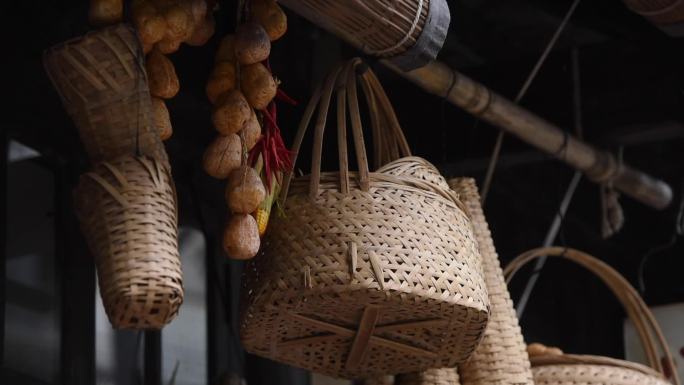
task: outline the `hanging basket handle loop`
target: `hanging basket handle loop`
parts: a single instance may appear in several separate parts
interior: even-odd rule
[[[672,380],[675,385],[681,385],[674,362],[673,358],[661,329],[652,313],[636,290],[620,273],[604,262],[584,252],[574,249],[559,247],[544,247],[528,251],[518,256],[505,267],[504,274],[507,284],[521,268],[531,261],[545,256],[558,257],[577,263],[593,273],[605,283],[625,308],[627,314],[634,324],[645,351],[650,366],[667,377],[668,373],[662,366],[657,350],[658,345],[665,356],[665,363],[669,368],[672,375]]]
[[[322,84],[317,87],[306,108],[293,143],[293,163],[296,163],[303,139],[316,111],[311,168],[311,174],[309,182],[309,194],[312,199],[319,195],[324,133],[333,94],[335,95],[338,154],[340,179],[339,186],[341,192],[348,193],[350,184],[349,177],[347,138],[347,126],[349,121],[351,130],[358,167],[358,184],[361,190],[368,191],[370,184],[370,171],[358,98],[357,78],[360,83],[368,107],[369,117],[373,128],[374,156],[376,167],[400,158],[411,155],[408,144],[399,124],[394,110],[378,79],[372,71],[361,59],[355,58],[334,68]],[[286,199],[293,176],[290,172],[285,177],[280,197],[281,201]]]

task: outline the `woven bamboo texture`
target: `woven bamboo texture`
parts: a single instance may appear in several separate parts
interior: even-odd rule
[[[114,159],[120,156],[139,154],[151,156],[166,162],[167,156],[157,129],[153,123],[151,103],[143,61],[144,57],[134,30],[126,24],[120,24],[89,33],[83,36],[52,47],[44,53],[44,64],[47,72],[59,94],[66,109],[79,131],[81,139],[92,163]]]
[[[489,227],[480,204],[480,198],[474,178],[456,178],[449,181],[450,186],[458,195],[466,207],[471,220],[474,234],[479,246],[490,303],[490,319],[482,341],[471,358],[459,367],[462,385],[512,385],[517,384],[534,385],[528,355],[514,307],[505,281]]]
[[[667,24],[678,23],[684,21],[684,0],[623,0],[627,7],[656,24]]]
[[[574,385],[578,384],[597,385],[623,385],[632,384],[665,385],[670,383],[665,379],[666,373],[672,373],[672,383],[676,385],[680,383],[675,368],[673,359],[663,334],[653,315],[637,292],[624,277],[608,265],[597,259],[578,250],[558,247],[546,247],[532,250],[522,254],[511,262],[503,271],[508,280],[524,265],[533,260],[544,256],[557,257],[577,263],[596,275],[605,283],[625,308],[627,314],[634,324],[643,345],[650,368],[631,362],[603,357],[560,354],[556,355],[547,354],[533,357],[531,363],[536,384],[555,385]],[[668,368],[664,369],[663,362]]]
[[[640,364],[605,357],[582,355],[575,355],[566,354],[559,356],[541,356],[537,358],[532,357],[534,376],[536,385],[554,385],[563,380],[563,384],[612,385],[672,385],[661,376],[661,374],[650,368]]]
[[[408,71],[422,66],[435,59],[443,44],[447,34],[450,21],[449,7],[446,0],[349,0],[345,1],[331,0],[280,0],[281,3],[320,27],[345,40],[366,54],[386,58],[403,70]]]
[[[100,291],[106,312],[113,327],[124,329],[160,329],[175,317],[183,300],[182,276],[177,241],[177,212],[174,189],[169,169],[161,162],[152,158],[125,156],[109,162],[103,162],[96,166],[93,171],[83,175],[75,193],[77,211],[82,229],[96,262]]]
[[[248,351],[296,366],[338,377],[361,378],[423,370],[432,367],[454,366],[472,354],[486,326],[489,306],[479,256],[468,218],[455,194],[447,188],[416,178],[369,171],[358,105],[356,71],[370,105],[371,120],[384,137],[401,134],[391,106],[372,71],[363,71],[360,60],[356,59],[333,72],[315,93],[305,113],[294,147],[297,152],[316,106],[320,104],[316,121],[311,175],[285,181],[282,196],[287,198],[283,204],[284,215],[274,218],[263,244],[263,252],[247,268],[241,340]],[[336,90],[338,150],[340,172],[321,172],[322,139],[333,91]],[[346,121],[350,121],[359,172],[348,171]]]
[[[314,21],[333,33],[350,41],[353,45],[361,48],[367,54],[388,57],[404,52],[415,45],[428,19],[429,2],[434,0],[351,0],[347,1],[329,0],[286,0],[281,2],[288,7],[293,9],[307,18]]]
[[[455,368],[443,368],[439,369],[429,369],[425,371],[403,374],[396,377],[395,385],[460,385],[459,376]]]

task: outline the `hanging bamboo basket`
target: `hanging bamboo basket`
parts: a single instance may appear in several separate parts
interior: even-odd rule
[[[75,193],[77,212],[82,229],[96,262],[100,290],[106,312],[113,327],[119,329],[160,329],[175,317],[183,300],[182,276],[177,241],[177,213],[175,192],[169,169],[158,160],[146,157],[124,156],[112,161],[100,163],[90,172],[83,175]]]
[[[599,277],[609,288],[625,308],[628,317],[633,321],[646,353],[650,368],[640,364],[604,357],[543,352],[538,355],[530,356],[535,384],[556,385],[573,385],[580,384],[603,385],[625,385],[629,384],[650,385],[671,385],[666,378],[668,372],[672,374],[672,384],[676,385],[680,384],[671,353],[655,318],[637,292],[624,277],[608,265],[589,255],[577,250],[558,247],[549,247],[531,250],[519,256],[505,268],[504,273],[508,280],[525,264],[543,256],[558,257],[577,263]],[[663,354],[662,363],[658,350]]]
[[[395,175],[382,168],[374,172],[369,172],[357,96],[357,73],[369,106],[374,137],[382,142],[375,145],[375,159],[405,161],[410,152],[389,102],[374,74],[356,59],[329,75],[324,87],[316,92],[307,109],[294,146],[297,152],[314,110],[320,102],[315,129],[311,175],[283,182],[283,215],[274,218],[263,244],[263,253],[248,266],[244,289],[246,309],[242,321],[242,341],[248,351],[296,366],[338,377],[361,378],[456,365],[470,357],[486,326],[489,306],[479,256],[469,220],[455,194],[447,188],[416,177]],[[331,98],[336,89],[338,154],[340,167],[339,172],[321,172],[322,140]],[[347,138],[347,106],[359,172],[348,171]]]
[[[333,0],[280,0],[281,3],[320,27],[345,40],[366,54],[388,59],[401,69],[408,71],[422,66],[435,59],[443,44],[447,34],[450,21],[450,15],[447,0],[349,0],[345,1]]]
[[[90,160],[94,163],[137,152],[167,162],[167,156],[157,129],[153,124],[151,103],[144,64],[144,56],[136,34],[132,27],[126,24],[120,24],[92,32],[52,47],[44,53],[44,63],[47,73],[58,92],[67,111],[75,123]]]

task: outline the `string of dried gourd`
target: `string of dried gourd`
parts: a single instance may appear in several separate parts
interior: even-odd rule
[[[277,192],[282,173],[289,170],[291,162],[282,162],[281,156],[288,153],[282,141],[276,122],[274,97],[279,94],[277,81],[272,75],[268,61],[272,42],[283,36],[287,28],[287,20],[284,12],[274,0],[250,0],[243,4],[243,0],[238,2],[236,32],[223,37],[215,56],[215,64],[206,86],[207,97],[214,106],[212,122],[218,134],[203,154],[203,168],[208,175],[218,179],[227,179],[225,197],[230,214],[223,235],[223,248],[228,256],[235,259],[249,259],[255,256],[260,246],[260,237],[264,234],[274,196]],[[247,21],[242,23],[243,13]]]
[[[161,140],[168,140],[172,135],[172,126],[168,109],[164,100],[173,98],[179,91],[180,85],[173,63],[166,55],[176,52],[183,43],[193,46],[202,46],[213,36],[215,27],[213,0],[133,0],[131,4],[131,13],[133,24],[138,34],[146,58],[145,63],[152,106],[153,123],[158,130]],[[124,9],[123,0],[90,0],[89,21],[93,26],[104,26],[121,22],[124,18]]]

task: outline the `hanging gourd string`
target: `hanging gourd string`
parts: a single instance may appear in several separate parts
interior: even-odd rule
[[[236,6],[237,6],[236,10],[235,31],[236,32],[242,21],[244,17],[246,11],[247,5],[244,0],[238,0]],[[245,130],[241,129],[239,133],[240,138],[240,142],[242,146],[241,157],[241,165],[244,166],[248,164],[248,151],[246,147]],[[236,54],[234,61],[235,65],[236,89],[242,92],[241,83],[241,66]],[[243,173],[243,184],[246,177],[246,173]]]
[[[522,100],[546,60],[552,49],[553,49],[581,0],[574,0],[560,24],[525,81],[513,102],[517,104]],[[487,169],[485,178],[481,192],[481,204],[485,204],[491,185],[494,173],[497,165],[505,134],[500,130],[497,137]]]

